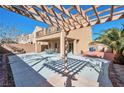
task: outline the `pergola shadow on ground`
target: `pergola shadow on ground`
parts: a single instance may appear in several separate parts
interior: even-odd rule
[[[81,69],[82,71],[84,67],[87,66],[91,67],[92,68],[97,72],[100,73],[99,69],[97,68],[99,68],[98,65],[95,65],[87,61],[81,60],[70,58],[68,58],[67,61],[68,63],[67,68],[67,72],[65,72],[64,65],[64,61],[63,60],[51,61],[43,64],[44,66],[52,70],[53,71],[57,72],[57,73],[62,75],[63,76],[67,77],[67,78],[64,84],[66,87],[73,87],[72,84],[71,80],[75,80],[76,81],[77,80],[75,76],[75,75],[80,73]]]
[[[64,68],[64,61],[62,60],[56,60],[54,61],[50,58],[54,56],[53,55],[49,56],[41,56],[37,57],[37,55],[32,55],[35,57],[30,58],[30,55],[26,55],[26,57],[24,53],[24,58],[23,56],[21,57],[15,54],[11,53],[12,56],[10,61],[9,63],[12,69],[12,72],[16,88],[17,87],[50,87],[57,86],[56,84],[54,85],[54,82],[56,82],[56,76],[52,76],[54,77],[52,79],[55,81],[51,81],[51,79],[47,78],[46,75],[42,74],[42,72],[45,73],[47,73],[42,71],[49,70],[46,72],[52,71],[54,72],[50,75],[56,75],[56,71],[59,75],[58,76],[60,76],[58,80],[61,80],[59,81],[63,87],[63,85],[66,87],[74,87],[73,81],[79,82],[77,76],[78,75],[80,75],[80,72],[84,70],[82,69],[85,69],[85,67],[89,67],[93,69],[99,74],[100,72],[99,65],[94,64],[94,63],[78,59],[70,58],[67,59],[68,64],[67,66],[68,70],[65,75]],[[35,66],[40,63],[42,64],[40,65],[39,65],[38,69],[34,69]],[[30,63],[32,64],[29,64]]]
[[[47,56],[40,56],[34,55],[32,56],[34,57],[30,58],[31,55],[26,55],[25,57],[25,54],[22,56],[21,57],[15,54],[11,53],[12,57],[13,56],[8,64],[11,66],[12,70],[12,74],[15,84],[16,87],[50,87],[57,86],[57,85],[53,83],[57,82],[61,83],[60,85],[67,87],[74,87],[75,83],[74,85],[73,81],[80,82],[79,78],[76,76],[80,75],[78,76],[82,75],[79,73],[83,71],[83,68],[85,71],[85,67],[89,67],[95,70],[95,72],[99,74],[100,72],[99,65],[97,65],[92,62],[87,61],[78,59],[70,58],[67,59],[68,64],[67,66],[68,70],[65,75],[64,68],[64,61],[62,60],[57,60],[53,61],[51,57],[53,57],[53,55]],[[47,72],[43,72],[43,71],[47,71],[49,74],[54,75],[51,81],[51,78],[47,78],[46,73],[45,75],[43,74]],[[61,81],[57,81],[55,80],[58,73],[58,75],[59,79],[57,79],[58,80],[60,80]],[[39,65],[38,69],[33,69],[38,65]],[[54,81],[54,82],[52,81],[53,79]],[[50,72],[52,73],[49,73]]]

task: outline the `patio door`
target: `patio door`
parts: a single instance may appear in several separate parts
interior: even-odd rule
[[[69,47],[68,52],[71,53],[69,52],[73,53],[73,42],[69,42]]]

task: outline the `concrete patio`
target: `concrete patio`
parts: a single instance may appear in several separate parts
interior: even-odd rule
[[[60,59],[59,56],[59,54],[52,54],[38,53],[36,54],[32,53],[28,53],[30,54],[25,54],[9,56],[9,59],[12,70],[15,83],[16,87],[57,87],[90,87],[107,86],[111,87],[112,86],[111,82],[108,77],[108,67],[109,61],[103,59],[93,58],[84,57],[71,55],[68,55],[69,59],[68,60],[68,65],[69,71],[67,76],[65,76],[61,73],[63,68],[63,64]],[[72,75],[71,77],[69,76]],[[104,81],[103,79],[104,77]]]

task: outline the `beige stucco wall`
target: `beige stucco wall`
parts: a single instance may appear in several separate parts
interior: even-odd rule
[[[113,52],[111,48],[106,45],[99,43],[95,43],[97,44],[89,44],[89,47],[93,47],[95,50],[95,51],[99,52],[112,53]]]
[[[48,46],[48,48],[53,49],[55,49],[55,44],[56,42],[57,46],[56,52],[60,52],[60,39],[55,39],[57,40],[49,40],[48,43],[52,46]]]
[[[80,54],[82,50],[83,52],[88,51],[88,47],[89,49],[88,45],[91,41],[92,43],[92,33],[90,25],[89,27],[80,28],[75,30],[72,30],[70,31],[68,36],[66,36],[70,39],[73,39],[74,49],[74,54],[78,55],[79,54]],[[62,56],[64,52],[64,44],[65,46],[64,41],[64,35],[65,33],[61,31],[60,33],[55,33],[50,35],[46,35],[35,39],[37,40],[35,41],[41,42],[46,41],[50,43],[51,43],[51,47],[54,48],[55,44],[56,43],[60,45],[60,48],[59,46],[60,50]]]
[[[74,49],[75,47],[74,51],[74,54],[80,54],[82,49],[83,52],[88,51],[88,45],[91,41],[92,43],[92,34],[91,27],[84,27],[86,28],[81,28],[74,30],[70,31],[69,35],[67,36],[70,38],[75,39],[74,44]]]
[[[36,42],[36,34],[39,30],[40,31],[44,29],[38,26],[36,26],[32,34],[33,38],[33,40],[32,38],[34,45]]]
[[[5,44],[3,47],[6,49],[8,50],[9,48],[11,52],[13,52],[15,48],[20,50],[23,49],[26,53],[35,52],[35,45],[33,44]],[[6,47],[4,47],[4,46],[5,46]]]
[[[37,41],[35,44],[35,52],[37,53],[41,52],[42,48],[41,50],[41,43],[40,45]]]
[[[60,33],[53,33],[55,34],[46,35],[42,37],[36,38],[36,41],[42,40],[43,41],[50,40],[51,39],[60,38]]]

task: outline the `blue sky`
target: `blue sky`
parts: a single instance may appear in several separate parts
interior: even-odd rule
[[[16,28],[21,32],[19,33],[29,34],[27,33],[32,33],[35,27],[36,26],[40,26],[44,28],[48,26],[47,24],[37,21],[34,20],[20,15],[18,14],[13,13],[7,10],[0,8],[0,24],[12,26],[16,26]],[[101,24],[92,26],[93,38],[94,40],[97,36],[97,35],[93,33],[99,33],[104,30],[114,27],[120,28],[123,26],[120,24],[124,24],[124,19],[120,19],[122,20],[119,20],[108,22]],[[86,7],[84,7],[82,8],[86,9],[90,6],[84,6]],[[67,8],[70,6],[65,6],[65,8]],[[75,11],[73,12],[72,10],[72,12],[74,15]],[[93,11],[89,12],[89,15],[91,12]],[[108,7],[107,5],[106,9]]]
[[[124,18],[122,19],[113,21],[100,24],[92,26],[93,35],[93,39],[95,39],[98,35],[94,33],[102,33],[100,32],[111,28],[114,27],[121,29],[122,28],[122,24],[124,24]]]
[[[47,24],[34,20],[23,16],[18,14],[16,14],[7,10],[0,8],[0,24],[2,24],[12,26],[16,26],[17,29],[21,31],[19,32],[26,34],[30,33],[34,30],[35,26],[40,26],[44,28],[48,26]]]

